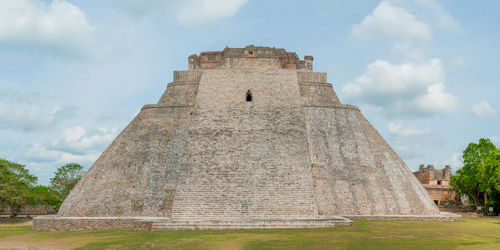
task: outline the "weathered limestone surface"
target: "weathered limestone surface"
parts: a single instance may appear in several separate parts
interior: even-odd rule
[[[38,216],[34,218],[33,225],[33,230],[40,231],[69,231],[92,230],[99,230],[116,228],[120,228],[133,227],[135,221],[147,219],[146,218],[124,217],[68,217],[54,216],[50,215],[48,216]]]
[[[177,192],[173,207],[172,218],[178,219],[257,218],[287,218],[306,217],[313,218],[318,214],[315,202],[313,182],[310,172],[310,161],[308,153],[304,114],[299,96],[299,89],[296,72],[284,69],[213,69],[204,71],[199,84],[195,109],[187,137],[187,147],[183,170],[179,175]],[[249,89],[253,95],[252,102],[245,102],[245,95]]]
[[[174,78],[157,104],[145,105],[141,111],[113,142],[94,164],[65,200],[57,216],[34,218],[35,230],[81,230],[130,226],[135,223],[140,227],[151,228],[153,221],[161,221],[164,229],[307,227],[316,227],[350,223],[335,216],[358,216],[382,218],[413,216],[440,218],[439,211],[410,170],[355,106],[341,104],[325,74],[312,71],[312,56],[300,61],[296,54],[280,49],[249,46],[239,49],[226,48],[223,52],[207,52],[189,57],[189,71],[174,71]],[[134,222],[150,216],[149,222]],[[123,218],[118,222],[110,222],[114,218]]]
[[[319,108],[309,108],[307,113],[310,153],[313,166],[312,172],[316,187],[316,197],[320,214],[331,215],[351,215],[355,214],[366,215],[383,215],[396,214],[400,215],[419,214],[438,214],[439,212],[417,180],[409,175],[410,171],[378,133],[366,120],[359,110],[353,107],[339,108],[317,107]]]

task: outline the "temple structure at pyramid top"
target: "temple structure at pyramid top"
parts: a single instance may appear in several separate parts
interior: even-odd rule
[[[138,230],[322,227],[351,223],[350,219],[460,220],[459,216],[440,213],[426,191],[401,159],[355,106],[341,104],[325,73],[313,72],[313,56],[305,56],[302,61],[295,53],[281,49],[251,46],[243,48],[227,48],[218,52],[205,52],[188,57],[188,70],[174,72],[174,80],[170,83],[158,103],[145,105],[140,112],[101,155],[64,201],[57,215],[35,217],[34,230],[76,230],[133,227]]]
[[[280,48],[260,47],[250,45],[243,48],[230,48],[226,47],[223,51],[209,52],[201,52],[199,56],[195,54],[190,56],[188,60],[190,70],[202,69],[229,68],[258,68],[281,69],[304,70],[312,71],[313,56],[304,56],[304,60],[300,60],[295,52],[288,52],[284,49]]]

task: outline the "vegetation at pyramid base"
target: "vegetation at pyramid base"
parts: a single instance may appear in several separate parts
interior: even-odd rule
[[[28,199],[30,202],[29,206],[30,205],[36,206],[37,205],[48,205],[53,206],[56,211],[58,210],[64,199],[64,197],[61,197],[60,194],[51,188],[46,186],[40,185],[36,185],[38,186],[34,186],[29,194]]]
[[[489,207],[493,207],[496,213],[500,212],[500,149],[495,146],[490,140],[490,139],[481,138],[478,143],[470,143],[467,148],[463,151],[463,159],[464,165],[461,169],[457,170],[456,175],[451,176],[451,185],[455,186],[458,189],[459,193],[467,196],[473,201],[475,206],[482,206],[483,211],[487,212]]]
[[[23,165],[9,161],[4,159],[0,159],[0,210],[9,209],[12,217],[16,217],[23,207],[27,206],[48,205],[53,206],[56,212],[69,192],[83,175],[83,167],[75,163],[67,164],[59,168],[55,174],[55,177],[51,179],[51,186],[36,185],[37,181],[37,177],[30,174],[28,169]]]

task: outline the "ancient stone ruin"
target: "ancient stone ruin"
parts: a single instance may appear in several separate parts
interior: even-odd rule
[[[157,104],[145,105],[140,112],[103,153],[68,196],[55,216],[35,217],[34,230],[76,230],[130,227],[140,230],[323,227],[352,223],[348,218],[382,219],[456,220],[461,217],[441,214],[426,191],[405,164],[356,107],[340,103],[325,73],[313,72],[313,57],[307,55],[301,61],[295,53],[275,48],[248,46],[244,48],[227,48],[218,52],[203,52],[189,57],[189,70],[174,72],[174,78]]]
[[[435,169],[434,165],[429,165],[425,168],[423,164],[421,164],[418,171],[414,172],[414,174],[428,192],[431,198],[435,203],[437,205],[441,205],[441,202],[447,200],[457,200],[457,191],[454,187],[450,185],[451,167],[447,165],[443,169],[439,170]]]

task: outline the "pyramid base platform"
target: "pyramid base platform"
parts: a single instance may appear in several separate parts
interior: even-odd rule
[[[292,219],[288,220],[274,219],[211,220],[173,220],[162,217],[61,217],[56,215],[38,216],[33,219],[33,230],[40,231],[69,231],[92,230],[100,230],[118,228],[133,228],[138,231],[180,230],[217,230],[240,229],[262,229],[285,228],[310,228],[333,227],[339,225],[351,225],[353,220],[385,220],[440,221],[461,221],[461,216],[453,213],[441,212],[440,214],[434,215],[356,215],[328,216],[312,219]]]
[[[285,228],[309,228],[332,227],[339,225],[351,225],[352,221],[342,217],[336,216],[331,216],[314,219],[293,219],[289,220],[271,219],[259,219],[237,220],[203,220],[181,221],[165,219],[139,220],[134,222],[134,230],[140,230],[156,231],[163,230],[216,230],[239,229],[262,229]]]
[[[62,217],[55,215],[38,216],[33,219],[33,230],[40,231],[68,231],[91,230],[100,230],[116,228],[134,228],[134,230],[143,231],[174,230],[215,230],[238,229],[262,229],[285,228],[309,228],[332,227],[339,225],[351,225],[353,221],[339,216],[332,216],[313,219],[293,219],[289,220],[273,219],[224,220],[195,220],[189,221],[173,220],[161,217]]]

